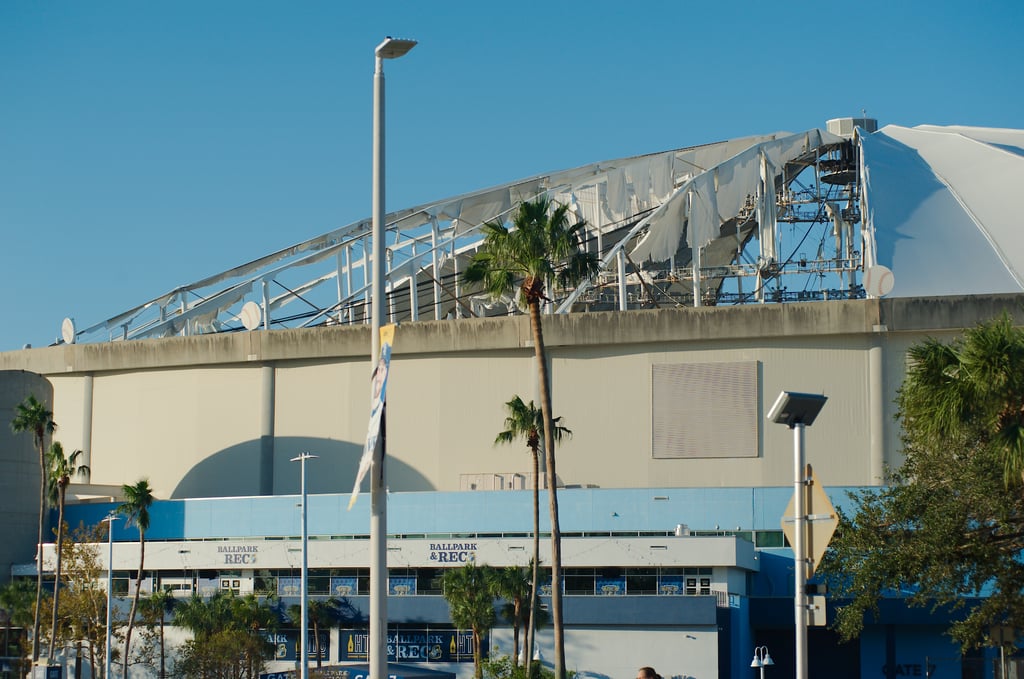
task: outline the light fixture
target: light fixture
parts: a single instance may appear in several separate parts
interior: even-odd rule
[[[108,523],[108,552],[107,597],[106,623],[105,642],[105,664],[107,675],[112,677],[111,663],[112,659],[111,640],[112,610],[113,599],[112,598],[112,557],[113,553],[112,546],[112,533],[114,521],[119,517],[113,513],[110,513],[102,520]]]
[[[302,559],[300,585],[300,604],[301,626],[299,643],[300,659],[300,679],[308,679],[308,580],[308,564],[307,545],[308,541],[307,518],[306,461],[310,459],[316,459],[318,456],[304,452],[300,455],[291,459],[292,463],[299,460],[301,468],[301,547]]]
[[[775,423],[783,424],[793,429],[797,425],[811,426],[827,400],[824,395],[782,391],[768,413],[768,418]]]
[[[782,391],[766,416],[773,422],[785,425],[793,431],[794,451],[794,534],[793,549],[794,555],[795,591],[794,598],[796,679],[807,679],[807,596],[805,587],[807,578],[807,541],[805,536],[807,521],[804,490],[809,476],[805,468],[804,429],[813,423],[828,399],[825,395]]]
[[[764,673],[765,667],[771,666],[775,664],[768,651],[766,646],[755,647],[753,659],[751,663],[751,668],[759,669],[760,673],[760,678],[764,679]]]
[[[385,228],[385,87],[383,63],[384,59],[396,59],[406,54],[418,43],[414,40],[398,39],[388,36],[375,50],[375,67],[373,83],[372,206],[371,236],[372,254],[371,301],[371,365],[376,365],[380,354],[380,330],[386,307],[384,296],[385,254],[384,234]],[[369,668],[370,679],[386,679],[387,673],[387,528],[386,507],[387,489],[384,465],[385,445],[384,436],[379,436],[374,452],[370,488],[371,501],[370,516]]]

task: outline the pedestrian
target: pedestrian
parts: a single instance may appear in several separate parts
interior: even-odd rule
[[[641,667],[638,671],[636,679],[662,679],[661,675],[659,675],[652,667],[648,667],[644,666],[646,667]]]

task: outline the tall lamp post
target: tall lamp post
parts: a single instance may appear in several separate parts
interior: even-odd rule
[[[778,424],[784,424],[794,431],[794,524],[795,617],[796,679],[807,679],[807,616],[808,612],[806,591],[807,571],[806,535],[807,521],[803,490],[807,482],[804,457],[804,428],[812,424],[828,399],[823,395],[782,391],[768,414],[768,419]]]
[[[105,641],[105,665],[108,678],[113,676],[111,662],[112,657],[111,640],[112,610],[112,557],[113,553],[112,546],[112,534],[114,522],[118,517],[112,513],[102,520],[108,524],[108,557],[106,622]]]
[[[304,452],[300,455],[291,459],[292,463],[299,460],[301,468],[301,561],[300,584],[300,616],[301,616],[299,645],[300,679],[308,679],[308,562],[307,554],[308,536],[307,512],[306,471],[306,461],[310,459],[316,459],[318,456]]]
[[[384,102],[385,94],[383,64],[384,59],[395,59],[405,55],[418,43],[414,40],[396,39],[389,36],[375,48],[375,61],[373,105],[372,249],[371,318],[371,367],[376,365],[380,351],[380,331],[386,308],[384,293],[385,255],[384,241],[385,219],[385,163]],[[370,572],[369,620],[370,651],[369,666],[370,679],[387,679],[387,648],[386,644],[387,546],[386,497],[384,478],[384,432],[377,440],[371,473]]]
[[[765,667],[774,665],[775,664],[768,651],[767,646],[760,646],[754,648],[754,656],[750,666],[753,668],[759,668],[760,672],[760,679],[765,679]]]

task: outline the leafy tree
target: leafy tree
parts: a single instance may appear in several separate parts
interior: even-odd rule
[[[102,523],[92,526],[81,526],[69,532],[64,545],[64,572],[65,590],[60,600],[59,615],[60,638],[75,644],[79,650],[78,657],[82,657],[82,646],[87,646],[90,666],[95,669],[92,676],[102,676],[108,671],[105,667],[106,633],[106,612],[107,594],[105,585],[106,567],[101,561],[99,544],[106,541],[107,524]],[[111,636],[116,639],[120,634],[112,628]]]
[[[56,441],[51,444],[47,457],[48,469],[48,498],[51,504],[58,506],[58,520],[56,534],[56,562],[52,612],[50,644],[47,661],[52,664],[56,647],[56,638],[58,623],[58,613],[62,571],[63,541],[65,532],[64,517],[66,490],[73,477],[80,473],[89,471],[87,466],[77,464],[83,451],[77,449],[69,456],[65,455],[61,443]]]
[[[527,607],[530,617],[526,642],[526,658],[532,658],[536,626],[535,614],[539,607],[536,605],[539,582],[539,565],[540,561],[539,544],[539,457],[540,441],[544,430],[542,413],[531,400],[528,405],[517,395],[505,404],[506,414],[505,425],[506,429],[498,434],[495,441],[496,444],[509,444],[518,439],[524,439],[531,454],[533,466],[533,554],[531,566],[532,575],[530,600]],[[560,441],[563,435],[573,435],[570,430],[560,425],[561,417],[553,419],[552,434],[555,441]],[[512,662],[518,662],[518,627],[514,627],[516,646]]]
[[[121,487],[125,497],[125,502],[118,506],[116,511],[126,517],[129,524],[134,523],[137,527],[139,532],[140,548],[139,564],[134,593],[126,628],[123,661],[123,677],[127,679],[130,654],[131,639],[139,600],[144,569],[145,545],[145,533],[148,529],[150,520],[149,509],[154,499],[147,479],[141,479],[133,485],[126,484]]]
[[[477,565],[471,561],[459,568],[448,569],[441,577],[444,598],[448,601],[452,623],[458,628],[471,630],[473,639],[474,673],[475,679],[482,679],[482,640],[493,626],[496,619],[494,605],[496,572],[492,567],[485,565]]]
[[[333,625],[346,618],[341,600],[336,597],[331,597],[327,599],[318,599],[310,598],[307,603],[308,624],[312,626],[314,641],[314,653],[318,669],[322,667],[322,650],[320,646],[320,629],[325,628],[330,629]],[[302,628],[302,614],[301,605],[295,604],[288,607],[288,617],[292,623]],[[298,643],[306,643],[300,639]]]
[[[991,643],[988,630],[994,624],[1024,629],[1024,511],[1019,456],[1020,419],[1024,413],[1024,330],[1014,329],[1006,317],[982,324],[947,345],[932,339],[910,348],[911,363],[897,399],[906,459],[887,487],[855,494],[853,516],[841,515],[841,524],[821,568],[837,597],[852,599],[837,615],[836,627],[847,639],[860,634],[866,613],[878,614],[878,599],[899,594],[911,605],[961,609],[963,617],[951,625],[950,632],[966,649]]]
[[[32,615],[34,596],[34,590],[30,581],[23,579],[14,579],[0,587],[0,610],[4,611],[6,633],[4,638],[11,639],[11,626],[19,627],[26,629],[32,625],[33,621]],[[25,666],[13,668],[15,676],[22,676],[28,664],[23,657],[19,659]],[[25,648],[24,635],[20,635],[18,646],[24,655],[29,649]],[[10,655],[10,651],[6,651],[4,655]]]
[[[171,592],[165,588],[153,593],[145,599],[140,600],[140,611],[142,619],[148,630],[142,638],[146,641],[158,641],[159,657],[159,678],[163,679],[167,676],[166,669],[165,621],[169,615],[173,614],[177,601]],[[147,649],[154,649],[153,643],[144,644]]]
[[[499,220],[484,224],[484,242],[464,274],[467,283],[479,283],[493,299],[518,291],[518,301],[529,310],[537,365],[543,423],[546,474],[551,520],[552,564],[552,586],[551,608],[554,628],[555,672],[557,679],[565,679],[565,661],[561,582],[561,536],[559,528],[552,410],[549,375],[541,322],[541,301],[547,301],[546,290],[554,285],[571,286],[596,273],[598,266],[597,257],[583,250],[581,234],[586,222],[570,223],[568,208],[564,205],[555,206],[545,197],[521,203],[512,220],[512,230]]]
[[[219,592],[206,600],[196,594],[176,607],[174,617],[175,624],[190,630],[194,637],[182,646],[180,658],[174,669],[174,675],[188,679],[257,679],[267,660],[273,656],[274,647],[265,633],[279,628],[279,617],[271,604],[271,599],[261,600],[254,595],[237,596],[227,592]]]
[[[47,470],[45,461],[46,437],[53,434],[57,427],[52,418],[52,412],[32,394],[16,407],[16,414],[11,423],[13,433],[31,432],[38,451],[40,475],[37,556],[37,583],[32,640],[32,662],[39,659],[39,633],[42,598],[43,548],[47,479]]]

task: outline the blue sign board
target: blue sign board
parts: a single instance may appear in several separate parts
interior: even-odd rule
[[[275,645],[275,660],[293,661],[298,659],[299,653],[298,641],[299,635],[299,630],[281,630],[267,635],[268,639]],[[327,661],[330,657],[329,635],[328,631],[319,631],[319,648],[321,661]],[[316,660],[316,647],[313,632],[309,631],[307,638],[307,657]]]
[[[416,630],[388,631],[387,639],[388,662],[473,662],[473,644],[472,633],[468,631],[422,629]],[[343,662],[350,661],[365,661],[369,659],[369,633],[364,630],[341,630],[339,642],[340,646],[339,660]],[[487,657],[488,645],[485,637],[482,643],[482,654]]]

